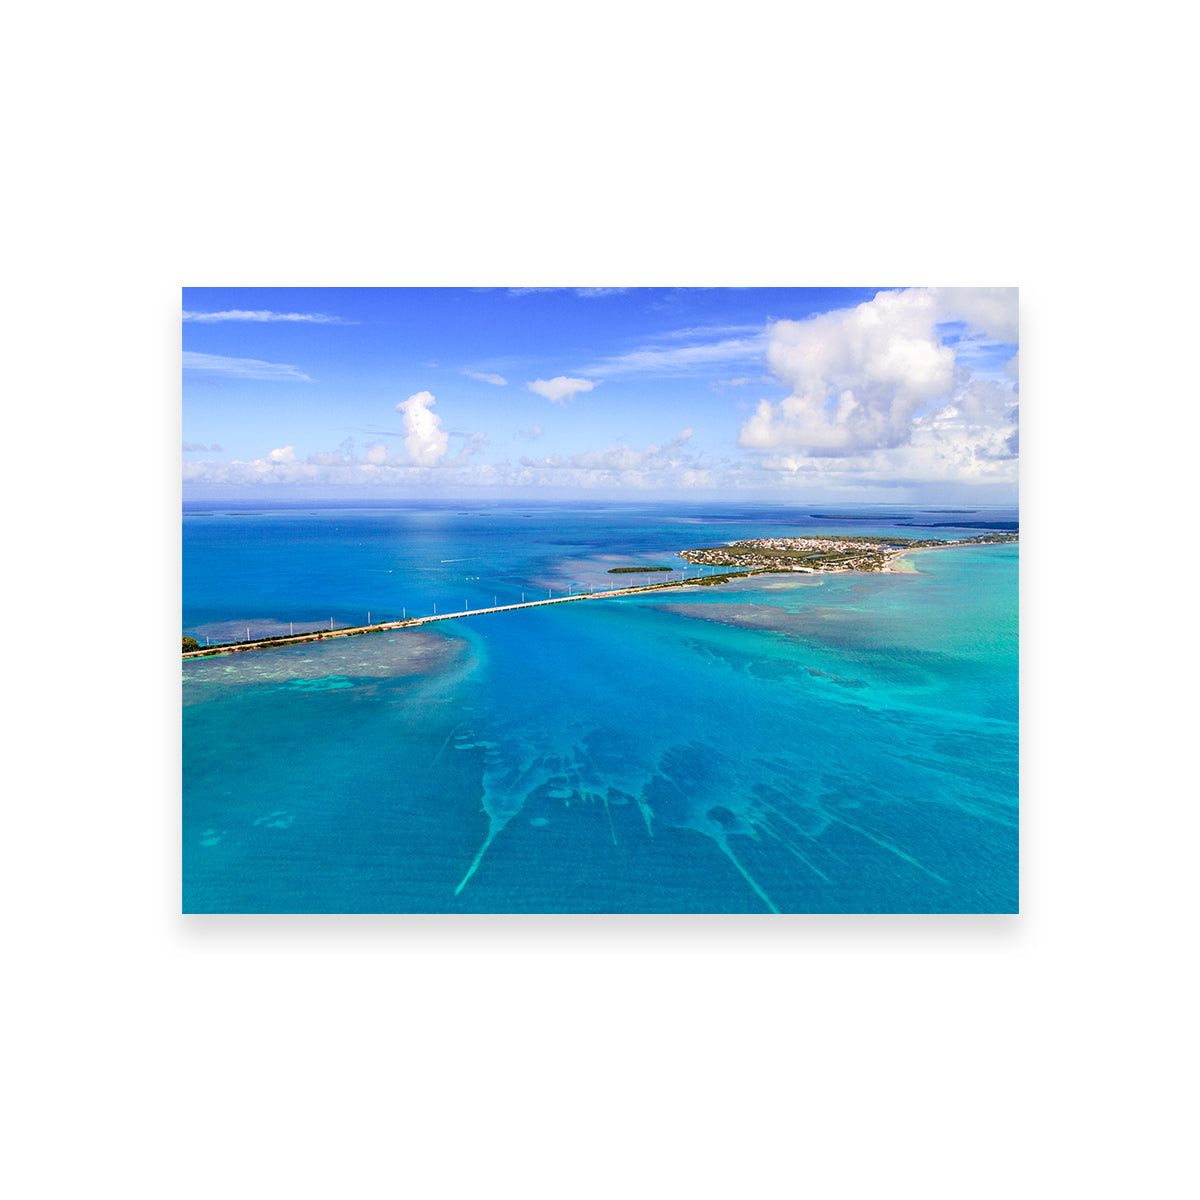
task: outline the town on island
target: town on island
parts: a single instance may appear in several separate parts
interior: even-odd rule
[[[323,629],[252,639],[241,641],[201,646],[196,638],[182,637],[183,658],[195,658],[411,627],[437,621],[585,599],[610,598],[671,588],[710,586],[753,575],[779,573],[890,572],[894,558],[911,551],[958,546],[1019,542],[1017,531],[997,531],[957,540],[864,536],[820,535],[742,540],[722,546],[682,550],[677,553],[689,566],[711,569],[709,574],[576,593],[517,603],[348,627]],[[671,567],[633,565],[611,568],[608,573],[645,575],[674,571]]]

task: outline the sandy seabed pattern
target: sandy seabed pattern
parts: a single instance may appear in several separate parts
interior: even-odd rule
[[[1016,545],[941,551],[920,558],[919,573],[893,576],[767,577],[718,587],[495,614],[467,621],[188,663],[184,671],[184,907],[186,911],[373,912],[1005,912],[1017,908]],[[573,556],[550,553],[535,581],[555,580]]]

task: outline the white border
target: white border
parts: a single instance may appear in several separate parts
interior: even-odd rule
[[[1171,402],[1161,364],[1182,328],[1169,272],[1184,188],[1169,164],[1188,132],[1162,90],[1187,71],[1168,29],[1153,64],[1126,70],[1124,32],[1044,8],[980,12],[934,5],[837,10],[750,3],[731,11],[666,5],[393,7],[366,3],[331,12],[219,3],[201,12],[128,4],[19,16],[7,88],[16,122],[8,231],[18,248],[4,303],[16,359],[10,397],[10,556],[24,589],[7,627],[16,662],[8,726],[17,735],[8,827],[13,1133],[16,1194],[79,1195],[112,1185],[125,1196],[856,1196],[1169,1195],[1188,1164],[1176,1056],[1190,1029],[1184,846],[1153,814],[1171,788],[1155,706],[1111,716],[1131,688],[1152,701],[1168,685],[1169,633],[1191,619],[1163,582],[1104,556],[1163,478],[1137,441],[1148,405]],[[1023,917],[1009,919],[184,921],[177,914],[178,707],[173,645],[178,613],[178,287],[202,284],[1020,284],[1023,293]],[[1108,593],[1137,594],[1116,625]]]

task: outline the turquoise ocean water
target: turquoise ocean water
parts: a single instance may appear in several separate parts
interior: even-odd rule
[[[768,576],[723,585],[485,615],[413,629],[187,662],[183,668],[183,911],[192,912],[1013,912],[1018,908],[1018,547],[1011,545],[937,549],[910,555],[912,573]],[[183,631],[204,642],[415,616],[613,585],[611,565],[684,566],[676,550],[808,530],[954,538],[1016,525],[1016,509],[561,505],[404,505],[340,508],[310,503],[266,506],[186,505],[183,522]]]

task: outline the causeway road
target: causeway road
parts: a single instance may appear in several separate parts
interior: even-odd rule
[[[453,612],[441,613],[397,621],[322,630],[312,630],[302,633],[227,644],[183,652],[183,660],[288,645],[292,645],[391,630],[410,628],[437,621],[452,620],[520,609],[594,599],[605,599],[695,584],[701,579],[719,579],[723,576],[697,576],[692,578],[596,592],[586,592],[538,600]]]

